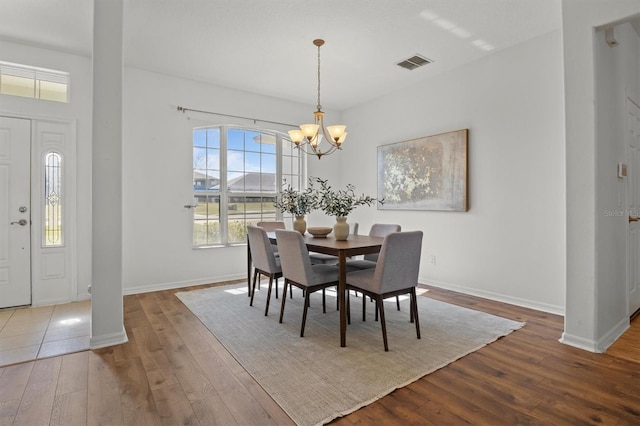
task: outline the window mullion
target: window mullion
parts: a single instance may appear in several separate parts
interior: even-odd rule
[[[282,168],[283,164],[282,145],[283,140],[282,135],[278,134],[276,135],[276,194],[276,198],[280,188],[277,187],[282,181]],[[282,212],[276,209],[276,219],[280,221],[282,220]]]
[[[227,168],[227,154],[228,128],[222,125],[220,133],[220,216],[220,228],[221,244],[228,245],[228,199]]]

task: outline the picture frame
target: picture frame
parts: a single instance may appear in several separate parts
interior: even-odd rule
[[[469,128],[453,131],[386,145],[378,146],[377,154],[378,168],[378,199],[385,199],[384,204],[378,204],[379,210],[423,210],[468,212],[468,140]]]

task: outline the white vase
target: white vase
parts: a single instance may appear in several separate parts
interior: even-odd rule
[[[301,216],[295,216],[295,219],[293,223],[293,228],[294,230],[299,232],[303,235],[305,234],[307,225],[305,219],[303,215],[299,215]]]
[[[347,217],[337,216],[336,218],[336,222],[334,226],[334,235],[335,239],[340,241],[347,240],[349,235],[349,225],[346,221]]]

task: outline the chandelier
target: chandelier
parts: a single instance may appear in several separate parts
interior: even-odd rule
[[[317,105],[317,109],[314,113],[314,124],[301,124],[298,129],[288,131],[291,141],[295,144],[296,148],[302,149],[305,153],[315,155],[320,159],[324,155],[330,154],[339,149],[347,136],[346,125],[333,125],[325,128],[324,119],[324,113],[320,101],[320,48],[324,43],[323,39],[317,39],[312,42],[318,49],[318,64]],[[329,145],[324,151],[321,145],[323,139]]]

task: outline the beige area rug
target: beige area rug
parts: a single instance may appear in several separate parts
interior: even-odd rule
[[[423,297],[418,297],[421,339],[416,339],[415,326],[408,321],[409,303],[408,297],[401,301],[401,311],[397,312],[394,297],[384,302],[390,351],[384,352],[380,323],[373,320],[374,304],[368,301],[366,322],[361,321],[362,298],[351,297],[352,320],[347,330],[347,347],[339,347],[339,318],[334,294],[327,293],[327,314],[322,313],[321,291],[312,295],[304,338],[299,338],[303,299],[300,290],[294,289],[294,299],[287,299],[283,324],[278,323],[280,300],[272,297],[269,316],[265,317],[266,286],[263,282],[262,291],[256,292],[253,308],[249,306],[246,284],[211,288],[177,293],[177,297],[194,313],[297,424],[306,425],[322,424],[354,411],[397,389],[406,385],[522,327],[522,323]]]

